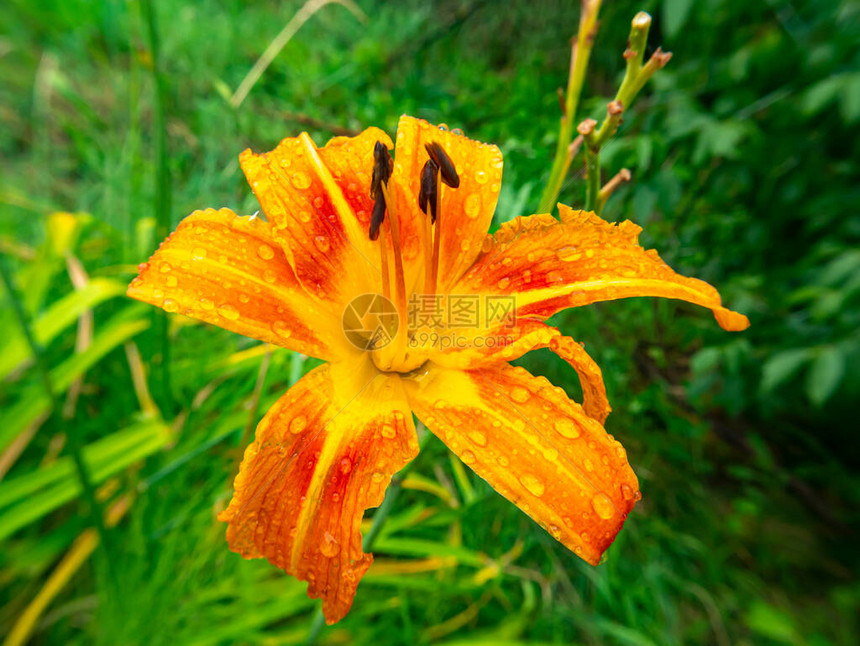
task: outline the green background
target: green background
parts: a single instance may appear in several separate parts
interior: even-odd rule
[[[0,635],[6,635],[76,540],[119,499],[131,508],[58,592],[35,623],[33,644],[287,644],[304,642],[315,608],[300,583],[260,561],[244,561],[227,550],[223,525],[213,518],[230,496],[229,482],[245,431],[314,362],[282,350],[272,354],[264,382],[255,342],[174,316],[169,322],[170,385],[161,379],[161,317],[124,297],[124,286],[157,245],[157,211],[173,225],[195,208],[227,206],[246,214],[259,208],[237,165],[241,149],[266,150],[305,129],[320,144],[334,134],[376,125],[393,133],[401,112],[444,123],[502,147],[506,171],[495,224],[535,209],[552,160],[558,124],[556,88],[565,85],[579,2],[360,1],[364,23],[341,6],[327,5],[310,18],[234,110],[228,97],[301,3],[152,0],[160,53],[156,76],[145,4],[138,1],[6,0],[0,9],[0,250],[15,290],[0,292]],[[855,644],[859,636],[857,399],[860,395],[860,177],[857,172],[860,111],[860,8],[855,1],[672,0],[664,2],[606,2],[578,117],[601,117],[621,78],[629,20],[641,8],[655,16],[649,42],[675,54],[650,82],[601,156],[607,177],[626,166],[634,176],[606,205],[608,220],[631,219],[645,228],[641,239],[679,272],[712,282],[729,306],[750,316],[752,327],[740,335],[721,332],[708,311],[672,301],[632,299],[565,312],[553,321],[584,344],[603,369],[613,409],[606,428],[625,444],[644,496],[600,567],[578,560],[431,439],[414,465],[374,551],[383,567],[365,577],[348,618],[320,634],[321,642],[368,644]],[[520,362],[579,396],[569,368],[540,351]],[[584,201],[581,159],[576,160],[559,199],[575,207]],[[154,411],[133,381],[133,367],[141,367],[161,409]],[[68,270],[70,256],[80,261],[91,283],[76,291]],[[17,307],[42,351],[40,370],[17,320]],[[76,349],[80,316],[93,318],[92,343]],[[82,489],[74,456],[81,456],[94,482]],[[42,385],[46,371],[58,402],[54,409]],[[428,563],[426,571],[406,573],[403,563]],[[164,120],[156,106],[160,82]]]

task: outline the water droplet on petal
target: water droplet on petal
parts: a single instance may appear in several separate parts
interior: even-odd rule
[[[545,487],[542,481],[533,475],[527,474],[519,478],[521,483],[529,492],[538,497],[542,496],[545,491]]]
[[[475,454],[470,450],[464,450],[460,455],[462,462],[468,465],[474,464],[477,460]]]
[[[258,248],[257,252],[260,257],[264,260],[271,260],[274,256],[274,250],[269,246],[265,244],[261,244]]]
[[[385,475],[383,473],[379,472],[374,472],[372,475],[372,481],[376,483],[380,483],[385,479]]]
[[[546,274],[546,281],[549,283],[555,283],[562,282],[564,278],[560,272],[556,271],[551,271]]]
[[[294,187],[300,190],[304,190],[310,187],[312,181],[310,176],[306,173],[302,171],[298,171],[291,176],[291,181]]]
[[[473,442],[479,446],[486,446],[488,442],[487,436],[483,433],[477,430],[472,430],[468,432],[468,436]]]
[[[159,271],[162,273],[167,273],[171,271],[172,270],[172,266],[170,263],[166,262],[162,262],[159,267]],[[140,265],[139,268],[140,270]]]
[[[191,257],[196,260],[201,260],[205,258],[207,254],[206,249],[201,247],[194,247],[191,253]]]
[[[580,432],[578,426],[571,420],[567,418],[560,418],[555,421],[554,426],[555,430],[562,436],[570,439],[574,439],[580,437]]]
[[[286,339],[290,337],[292,332],[287,322],[280,320],[276,320],[272,325],[273,331],[280,337]]]
[[[163,301],[162,307],[165,311],[170,313],[178,311],[179,307],[178,303],[172,299],[168,298]]]
[[[475,181],[481,184],[486,184],[489,178],[486,172],[480,169],[475,175]]]
[[[236,308],[229,304],[224,304],[218,307],[218,314],[227,319],[232,320],[236,320],[240,317],[240,313]]]
[[[472,193],[465,199],[464,206],[464,211],[468,217],[474,219],[479,215],[481,206],[481,196],[477,193]]]
[[[264,271],[263,276],[264,281],[270,284],[276,282],[276,274],[272,269],[268,269]]]
[[[519,403],[524,403],[528,401],[530,397],[530,392],[525,388],[520,386],[516,386],[510,390],[510,395],[511,399]]]
[[[615,509],[613,504],[609,498],[603,493],[598,493],[593,497],[591,502],[595,512],[599,517],[605,520],[612,518],[615,514]]]
[[[396,431],[393,425],[386,424],[382,426],[381,432],[382,436],[388,439],[392,439],[396,437]]]
[[[325,253],[329,250],[330,246],[329,239],[325,236],[320,235],[315,237],[314,242],[315,245],[320,252]]]
[[[215,306],[214,302],[209,299],[205,298],[199,298],[199,302],[202,309],[209,311],[214,310]]]
[[[556,251],[556,255],[558,259],[564,262],[571,262],[576,260],[580,258],[581,254],[577,252],[577,247],[573,245],[568,245],[560,248]]]
[[[498,288],[501,289],[505,289],[510,284],[511,280],[509,277],[502,277],[497,283]]]
[[[634,495],[632,488],[628,484],[624,483],[620,485],[621,494],[623,499],[628,501],[633,499]]]
[[[320,551],[323,556],[330,558],[335,556],[339,550],[339,545],[335,538],[327,531],[324,534],[323,540],[320,545]]]
[[[294,434],[298,434],[303,432],[307,426],[307,421],[306,416],[300,415],[292,419],[289,426],[290,432]]]
[[[560,541],[562,536],[561,530],[558,526],[554,525],[550,525],[548,528],[549,532],[555,540]]]

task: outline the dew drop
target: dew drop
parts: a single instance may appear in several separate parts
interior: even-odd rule
[[[343,474],[348,474],[352,469],[352,463],[349,458],[343,457],[340,462],[340,469]]]
[[[209,299],[205,298],[200,298],[199,301],[200,305],[203,310],[212,311],[215,307],[214,302]]]
[[[580,437],[580,432],[578,426],[571,420],[567,418],[560,418],[555,421],[554,426],[555,430],[562,436],[570,439],[574,439]]]
[[[549,532],[555,540],[560,541],[562,536],[561,530],[558,526],[554,525],[550,525],[548,528]]]
[[[481,206],[481,196],[477,193],[471,193],[466,199],[464,203],[464,211],[468,217],[474,219],[479,215]]]
[[[286,339],[290,337],[292,332],[286,321],[276,320],[272,325],[273,331],[280,337]]]
[[[300,190],[304,190],[310,187],[312,181],[310,176],[306,173],[302,171],[298,171],[292,175],[291,180],[294,187]]]
[[[162,273],[167,273],[171,271],[172,270],[172,266],[170,263],[166,262],[162,262],[159,267],[159,271]]]
[[[323,540],[320,545],[320,553],[324,556],[328,558],[334,557],[339,552],[339,545],[335,538],[330,533],[325,531]]]
[[[546,274],[546,281],[549,283],[557,283],[563,281],[563,276],[560,272],[556,271],[551,271]]]
[[[330,246],[329,239],[325,236],[320,235],[315,237],[314,242],[315,245],[320,252],[325,253],[329,250]]]
[[[556,251],[556,255],[558,259],[564,262],[571,262],[577,260],[582,256],[577,251],[577,247],[573,245],[568,245],[560,248]]]
[[[168,298],[163,301],[162,307],[165,311],[170,313],[178,311],[179,305],[172,299]]]
[[[475,454],[470,450],[464,450],[460,455],[462,462],[468,465],[474,464],[477,460]]]
[[[489,178],[486,172],[480,169],[475,175],[475,181],[481,184],[486,184]]]
[[[257,252],[260,257],[264,260],[271,260],[274,256],[274,250],[269,246],[265,244],[261,244],[258,248]]]
[[[382,426],[381,432],[382,436],[388,439],[394,439],[396,436],[396,431],[393,425],[386,424]]]
[[[201,260],[205,258],[207,254],[206,249],[201,247],[196,247],[192,249],[191,255],[192,259],[197,260]]]
[[[303,432],[307,426],[307,420],[305,416],[299,415],[291,420],[289,427],[290,432],[294,434],[298,434]]]
[[[276,274],[272,269],[268,269],[264,271],[263,276],[264,281],[270,284],[276,282]]]
[[[230,320],[236,320],[240,317],[240,313],[236,308],[229,304],[224,304],[219,306],[217,311],[219,315]]]
[[[613,504],[609,498],[603,493],[598,493],[591,499],[592,506],[596,514],[602,519],[607,520],[613,517],[615,513],[615,509]]]
[[[545,491],[545,487],[542,481],[535,476],[529,474],[519,477],[521,483],[529,492],[538,497],[542,496]]]
[[[241,303],[247,303],[250,301],[250,297],[245,293],[239,293],[238,298]]]
[[[594,465],[592,461],[590,459],[586,458],[583,463],[585,468],[587,472],[593,472],[594,470]]]
[[[530,397],[530,392],[525,388],[520,386],[516,386],[511,389],[510,396],[514,401],[520,403],[524,403],[528,401]]]
[[[482,447],[487,445],[488,441],[487,436],[483,433],[477,430],[472,430],[468,432],[468,437],[477,445]]]
[[[509,277],[503,277],[497,282],[497,286],[501,289],[505,289],[510,284],[511,280]]]
[[[633,499],[634,495],[632,488],[628,484],[624,483],[620,485],[621,494],[623,499],[628,501]]]
[[[503,455],[499,455],[496,460],[499,464],[500,466],[504,467],[508,467],[510,463],[509,459],[505,456]]]
[[[380,472],[374,472],[371,477],[372,481],[375,483],[381,483],[385,478],[384,474]]]

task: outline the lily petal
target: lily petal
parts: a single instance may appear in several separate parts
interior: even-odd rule
[[[465,371],[432,367],[420,382],[406,385],[409,400],[417,416],[464,462],[495,489],[519,507],[567,547],[590,563],[597,564],[640,496],[637,479],[629,465],[624,448],[559,388],[554,387],[544,378],[532,376],[522,368],[503,364],[479,370]]]
[[[455,282],[471,265],[480,252],[482,242],[490,225],[499,194],[503,164],[501,152],[496,146],[475,141],[446,129],[442,129],[423,120],[403,115],[398,124],[395,152],[395,165],[391,182],[398,187],[398,204],[405,204],[417,223],[425,216],[418,210],[421,170],[429,156],[424,145],[437,142],[453,161],[460,178],[459,188],[453,189],[446,186],[442,187],[440,264],[439,274],[442,292]]]
[[[459,283],[452,289],[452,293],[477,293],[516,294],[517,316],[548,317],[562,309],[633,296],[655,296],[679,299],[711,309],[719,325],[728,331],[741,331],[750,325],[747,317],[723,307],[718,291],[704,281],[678,275],[662,261],[655,250],[646,250],[638,244],[639,227],[628,220],[616,225],[606,222],[591,212],[575,211],[560,204],[560,222],[548,214],[520,217],[503,225],[492,239],[488,238],[483,252]]]
[[[130,297],[213,324],[237,333],[324,359],[332,359],[354,351],[344,338],[338,319],[318,307],[300,286],[281,248],[274,239],[271,225],[261,220],[238,216],[228,209],[195,211],[183,220],[149,260],[141,266],[140,274],[131,283],[127,293]]]
[[[361,366],[324,364],[303,377],[270,409],[257,428],[255,440],[247,449],[235,484],[234,498],[218,519],[228,522],[227,537],[231,549],[246,558],[265,557],[274,565],[309,583],[308,596],[322,599],[326,621],[331,624],[341,619],[349,611],[359,582],[374,558],[363,551],[360,524],[365,510],[380,505],[391,477],[418,454],[418,444],[410,411],[406,403],[399,377],[379,374],[365,362]]]
[[[510,362],[533,350],[548,348],[568,363],[578,373],[583,393],[583,408],[588,415],[603,424],[611,410],[600,368],[584,349],[583,345],[568,336],[564,336],[559,330],[536,319],[520,318],[512,328],[498,328],[490,333],[481,333],[463,348],[445,348],[433,356],[433,361],[441,366],[465,369],[475,369],[493,362]],[[464,332],[460,338],[467,339]]]
[[[372,205],[369,199],[374,144],[379,140],[389,148],[393,145],[388,135],[376,128],[369,128],[355,138],[337,137],[320,150],[305,132],[294,138],[286,138],[271,152],[260,154],[247,150],[240,154],[240,164],[265,214],[274,227],[274,235],[283,247],[298,279],[308,292],[339,316],[350,297],[379,290],[381,279],[378,252],[373,250],[367,233]]]

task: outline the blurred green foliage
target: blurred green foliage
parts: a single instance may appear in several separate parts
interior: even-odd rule
[[[614,411],[606,427],[625,444],[645,496],[599,569],[583,564],[431,441],[416,463],[375,550],[379,561],[361,585],[352,614],[322,637],[332,643],[415,644],[854,644],[860,607],[857,554],[860,450],[852,420],[860,392],[860,49],[860,5],[848,0],[669,0],[605,3],[579,118],[601,117],[622,75],[622,49],[633,13],[643,8],[655,17],[650,43],[675,52],[670,65],[655,76],[601,156],[607,173],[630,167],[634,180],[613,195],[603,215],[644,225],[643,244],[655,247],[673,268],[717,285],[728,305],[749,315],[753,326],[743,334],[723,334],[707,313],[678,303],[633,299],[564,313],[556,323],[582,341],[602,366]],[[156,246],[153,62],[138,1],[8,0],[0,8],[0,245],[18,293],[1,293],[0,411],[0,634],[6,634],[83,530],[100,526],[101,546],[52,601],[35,626],[34,643],[160,644],[303,643],[314,607],[301,584],[261,562],[246,562],[228,551],[216,514],[230,496],[229,481],[243,431],[313,362],[283,351],[273,353],[258,406],[251,405],[262,358],[252,341],[182,319],[169,321],[173,409],[157,413],[136,378],[155,380],[161,349],[151,309],[125,300],[122,286]],[[555,90],[565,83],[577,2],[358,2],[369,18],[363,25],[341,6],[327,6],[312,17],[267,70],[238,111],[227,101],[253,63],[301,4],[158,0],[173,225],[196,207],[225,205],[247,214],[258,208],[238,168],[237,153],[247,147],[266,150],[304,128],[320,143],[338,131],[377,125],[392,132],[401,112],[462,128],[472,137],[502,146],[506,178],[496,216],[499,222],[535,208],[553,155],[558,111]],[[65,414],[54,410],[11,303],[21,305]],[[570,370],[541,351],[522,362],[577,394]],[[581,206],[585,187],[578,158],[560,200]],[[131,508],[115,527],[104,527],[101,513],[124,499]],[[90,473],[97,500],[82,496],[77,457]],[[90,277],[85,287],[72,282],[77,260]]]

